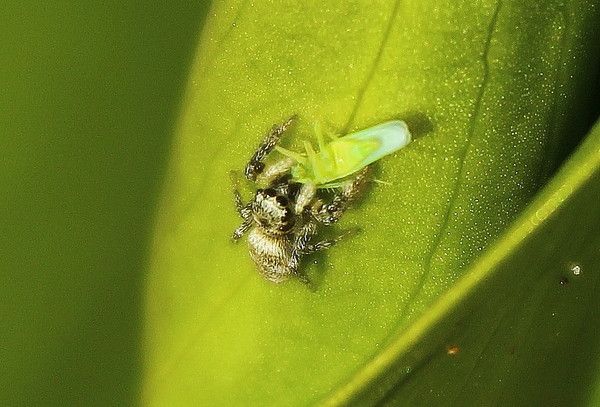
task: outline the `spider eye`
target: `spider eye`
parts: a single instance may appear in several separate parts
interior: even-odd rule
[[[288,199],[284,196],[277,196],[276,199],[277,203],[282,206],[284,206],[284,207],[288,205]]]
[[[283,232],[287,232],[289,231],[293,228],[293,224],[291,223],[287,223],[282,225],[279,227],[279,230]]]
[[[276,196],[276,192],[275,190],[271,188],[268,188],[264,190],[264,192],[267,196],[271,197],[275,197]]]

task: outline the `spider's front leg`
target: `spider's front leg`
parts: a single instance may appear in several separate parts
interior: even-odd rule
[[[258,175],[262,173],[265,168],[264,159],[270,154],[277,144],[284,133],[296,118],[296,115],[294,115],[280,125],[275,125],[256,150],[247,164],[244,173],[247,179],[251,181],[256,181]]]
[[[338,221],[343,214],[349,207],[354,202],[364,193],[367,182],[369,181],[371,170],[370,166],[366,166],[358,172],[353,179],[341,187],[329,204],[325,203],[321,200],[317,200],[311,209],[312,216],[319,222],[325,225],[330,225]]]
[[[306,183],[302,185],[298,194],[294,208],[295,213],[299,215],[303,213],[314,199],[317,193],[317,189],[315,185],[311,183]]]
[[[258,175],[256,181],[259,186],[269,186],[275,183],[279,179],[290,172],[291,169],[295,162],[292,158],[287,157],[266,167],[262,173]]]

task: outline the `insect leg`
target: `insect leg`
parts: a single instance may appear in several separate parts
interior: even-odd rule
[[[316,121],[314,125],[314,131],[318,142],[319,150],[319,151],[323,151],[326,147],[325,148],[326,145],[323,134],[321,125],[319,121]]]
[[[296,114],[280,125],[275,125],[268,134],[255,152],[246,166],[244,171],[246,178],[252,181],[255,181],[258,175],[263,171],[265,166],[263,161],[274,148],[279,141],[282,135],[296,118]]]
[[[361,196],[365,189],[365,186],[369,179],[369,175],[371,171],[370,167],[366,166],[358,172],[354,178],[346,184],[342,186],[340,190],[334,197],[331,203],[326,204],[319,200],[311,209],[312,214],[316,220],[325,225],[330,225],[338,221],[342,214],[347,210],[349,206]]]

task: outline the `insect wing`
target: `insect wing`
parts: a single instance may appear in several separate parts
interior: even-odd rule
[[[334,158],[336,166],[335,176],[331,176],[331,181],[349,175],[378,160],[383,157],[396,151],[406,146],[411,140],[411,136],[407,126],[403,121],[396,120],[383,123],[379,125],[353,133],[347,135],[331,142],[328,146]]]

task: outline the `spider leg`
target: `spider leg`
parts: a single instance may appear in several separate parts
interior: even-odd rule
[[[266,167],[262,173],[257,176],[257,182],[261,185],[270,185],[290,171],[295,163],[294,159],[287,157]]]
[[[243,203],[243,201],[240,192],[236,189],[235,188],[233,192],[234,194],[234,201],[236,209],[239,215],[245,220],[246,216],[244,216],[244,210],[246,209],[247,205]]]
[[[353,202],[357,200],[364,192],[366,183],[368,182],[371,170],[368,165],[358,172],[352,180],[342,186],[330,203],[327,204],[320,200],[316,201],[311,210],[312,215],[316,220],[325,225],[330,225],[338,221],[343,214]]]
[[[245,176],[248,180],[255,181],[258,175],[263,172],[265,165],[263,161],[270,154],[277,144],[283,134],[296,118],[296,115],[293,115],[283,123],[279,125],[275,125],[267,135],[263,141],[256,150],[247,164],[244,172]]]
[[[304,255],[328,249],[337,243],[341,240],[344,239],[350,235],[354,234],[358,231],[357,227],[356,229],[351,229],[332,239],[328,239],[324,240],[314,243],[310,243],[306,244],[302,252]]]
[[[232,235],[232,239],[235,243],[236,242],[251,228],[253,221],[252,217],[251,216],[246,219],[244,219],[241,225],[237,228],[236,229]]]
[[[234,197],[234,202],[236,210],[241,217],[245,220],[251,215],[251,211],[250,204],[245,204],[238,189],[239,183],[238,174],[233,170],[229,173],[232,186]]]
[[[310,183],[303,184],[298,194],[294,208],[295,214],[300,214],[304,212],[304,211],[310,204],[313,200],[316,194],[316,190],[317,190],[315,185]]]
[[[307,221],[298,232],[295,237],[292,250],[292,254],[289,262],[289,266],[297,275],[297,271],[300,260],[306,248],[309,244],[310,239],[316,234],[317,229],[317,225],[312,221]]]
[[[242,237],[244,233],[248,231],[252,225],[253,222],[251,206],[251,203],[244,204],[243,200],[240,193],[238,189],[238,180],[235,172],[231,170],[230,175],[233,186],[234,201],[236,210],[242,219],[243,219],[243,223],[235,230],[232,236],[232,239],[234,242],[238,240]]]

